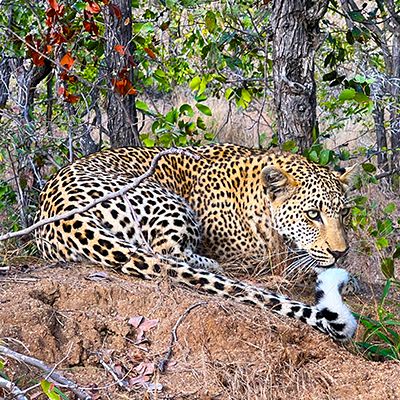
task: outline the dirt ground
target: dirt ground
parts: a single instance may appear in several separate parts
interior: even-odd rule
[[[236,400],[249,399],[400,399],[400,362],[369,362],[350,345],[345,347],[336,344],[327,337],[302,324],[253,308],[214,298],[174,285],[167,281],[149,282],[121,275],[97,266],[81,265],[49,265],[39,261],[22,259],[5,274],[0,275],[0,337],[5,345],[19,352],[39,358],[65,376],[76,382],[96,399],[232,399]],[[40,380],[37,369],[8,360],[6,366],[9,377],[23,387],[31,386]],[[371,288],[379,286],[379,282],[374,282],[362,297],[350,298],[349,302],[354,310],[366,312],[365,304],[373,304]],[[178,336],[164,374],[157,370],[170,346],[173,330]],[[43,399],[39,389],[33,389],[28,395],[28,399]],[[107,368],[124,380],[120,387]],[[300,298],[308,295],[297,293],[293,287],[293,297]],[[71,400],[75,396],[64,389]]]

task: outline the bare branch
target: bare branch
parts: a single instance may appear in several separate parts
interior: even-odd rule
[[[28,400],[24,395],[22,390],[18,388],[15,384],[1,377],[0,378],[0,388],[4,389],[13,395],[15,399],[20,400]]]
[[[30,233],[41,226],[68,218],[76,214],[80,214],[107,200],[113,199],[123,195],[129,191],[135,188],[143,181],[153,174],[158,162],[163,156],[171,154],[183,154],[187,156],[195,158],[196,160],[200,158],[199,156],[186,150],[176,148],[172,148],[167,150],[162,151],[155,156],[152,161],[149,169],[143,174],[132,180],[132,182],[124,186],[120,189],[118,191],[109,193],[97,199],[83,207],[72,210],[66,213],[39,221],[27,228],[16,232],[10,232],[4,235],[0,236],[0,241],[6,240],[11,238],[25,235]]]
[[[55,369],[47,365],[42,361],[36,358],[19,353],[12,350],[7,347],[0,345],[0,352],[3,356],[8,357],[35,367],[45,372],[48,377],[57,383],[62,385],[66,388],[72,391],[79,399],[84,400],[90,400],[91,396],[85,392],[80,389],[77,384],[69,380],[58,373],[53,371]],[[26,398],[22,397],[21,400]]]
[[[120,379],[112,367],[109,365],[101,358],[99,361],[101,365],[105,368],[106,371],[110,373],[117,385],[123,389],[128,390],[129,390],[129,383],[123,379]]]

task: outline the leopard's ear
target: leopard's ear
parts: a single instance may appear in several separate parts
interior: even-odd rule
[[[278,168],[274,166],[266,166],[262,171],[262,181],[271,199],[271,201],[275,201],[277,198],[289,195],[294,187],[298,186],[298,182],[289,174],[283,170]]]
[[[358,171],[359,164],[356,164],[352,166],[344,169],[340,171],[335,171],[335,173],[338,177],[341,183],[346,187],[351,186],[351,184],[354,178]]]

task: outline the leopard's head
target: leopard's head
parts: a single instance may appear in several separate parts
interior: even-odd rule
[[[266,166],[262,171],[264,184],[274,228],[287,240],[294,244],[296,249],[306,253],[311,261],[312,267],[317,268],[321,267],[326,268],[333,266],[338,259],[346,254],[348,250],[348,242],[346,232],[346,228],[350,211],[346,195],[349,179],[352,171],[346,171],[339,173],[332,171],[325,167],[312,163],[300,156],[289,155],[286,159],[271,166]]]

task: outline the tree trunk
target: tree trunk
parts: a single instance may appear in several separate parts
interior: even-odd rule
[[[315,53],[320,44],[319,29],[319,21],[326,11],[329,0],[320,0],[312,2],[308,0],[274,0],[271,23],[273,32],[273,66],[274,94],[279,142],[282,143],[292,139],[302,150],[310,146],[313,141],[313,132],[316,126],[316,88],[314,76],[314,61]]]
[[[130,63],[130,57],[134,52],[134,46],[132,40],[132,8],[130,0],[117,0],[112,3],[119,8],[121,12],[121,18],[117,18],[115,12],[109,11],[105,19],[106,51],[106,57],[111,89],[107,96],[107,113],[108,121],[107,125],[110,141],[112,147],[120,147],[132,145],[140,145],[137,114],[135,104],[135,96],[131,94],[117,93],[115,82],[127,79],[129,83],[133,83],[134,77],[134,72],[133,63]],[[118,45],[123,46],[124,56],[114,49]],[[125,21],[130,21],[126,25]]]
[[[378,102],[376,102],[375,107],[373,114],[375,127],[376,138],[378,154],[378,166],[387,172],[389,165],[388,167],[387,147],[388,149],[386,133],[385,124],[384,110]]]
[[[0,108],[4,107],[5,106],[9,96],[9,83],[11,75],[10,59],[8,58],[3,58],[0,62]]]
[[[392,63],[391,80],[395,82],[391,84],[393,99],[390,108],[390,120],[391,142],[392,153],[391,162],[391,167],[394,171],[400,169],[400,90],[399,86],[400,78],[400,32],[398,31],[394,33],[392,41]],[[400,22],[398,26],[400,29]]]

